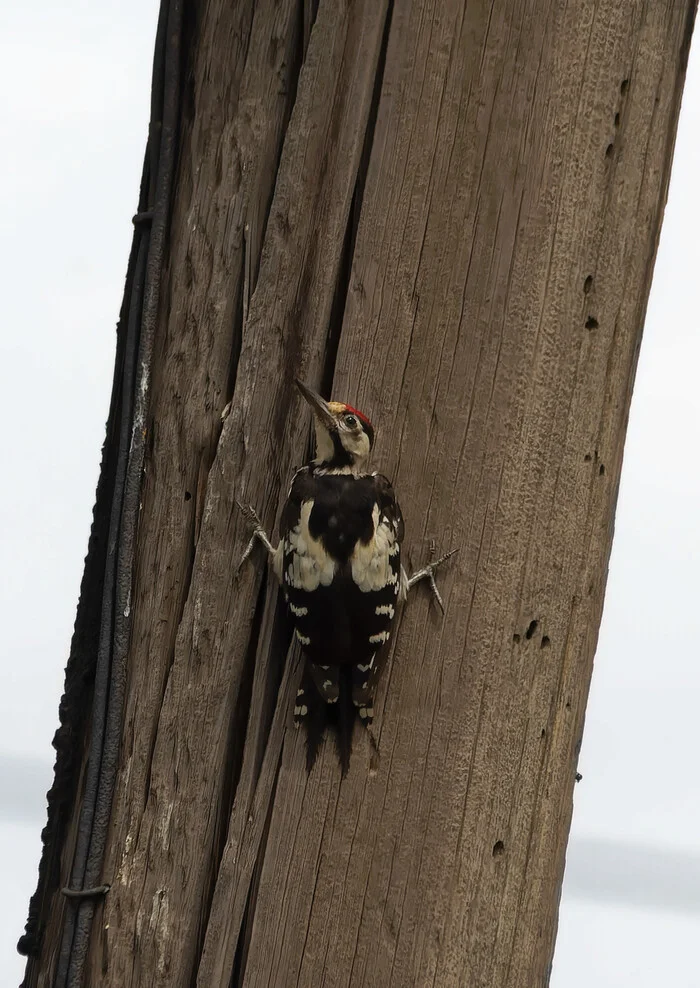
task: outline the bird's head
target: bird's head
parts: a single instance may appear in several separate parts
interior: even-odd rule
[[[361,413],[352,407],[341,402],[328,402],[297,379],[296,384],[301,393],[313,410],[316,436],[316,456],[315,463],[330,470],[358,474],[365,469],[374,440],[374,430],[369,420]]]

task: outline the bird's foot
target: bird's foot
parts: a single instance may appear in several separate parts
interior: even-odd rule
[[[261,542],[264,546],[268,553],[272,556],[275,551],[255,510],[252,506],[243,504],[236,499],[236,504],[243,515],[252,526],[253,530],[250,540],[244,552],[238,565],[238,570],[240,570],[244,563],[250,556],[255,546],[256,540]]]
[[[444,604],[435,580],[435,573],[438,568],[459,550],[459,547],[455,547],[416,572],[408,579],[407,586],[409,589],[421,580],[426,579],[429,581],[432,593],[444,615]],[[434,544],[431,544],[431,551],[434,552]]]

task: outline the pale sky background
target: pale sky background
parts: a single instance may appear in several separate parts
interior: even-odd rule
[[[0,355],[0,411],[7,472],[0,488],[0,649],[0,988],[19,985],[25,961],[14,952],[36,879],[47,788],[51,782],[57,713],[85,555],[111,385],[115,325],[121,299],[147,128],[151,62],[157,10],[156,0],[26,1],[0,8],[0,217],[0,268],[4,278]],[[697,942],[700,926],[700,774],[698,762],[700,599],[699,453],[700,401],[700,43],[691,53],[671,186],[633,400],[604,618],[586,724],[560,922],[551,988],[700,988]]]

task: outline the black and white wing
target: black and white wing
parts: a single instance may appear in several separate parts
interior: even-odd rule
[[[318,499],[318,482],[309,467],[304,467],[295,474],[280,522],[281,571],[280,578],[288,608],[295,627],[295,636],[309,658],[328,645],[324,640],[323,608],[327,601],[327,592],[335,576],[337,565],[319,539],[312,537],[309,526],[311,514]]]
[[[352,581],[356,589],[355,598],[356,631],[353,651],[355,657],[352,673],[352,697],[362,720],[371,722],[373,715],[373,700],[379,652],[389,641],[400,599],[405,596],[401,563],[401,544],[404,534],[403,518],[391,484],[385,476],[376,475],[366,479],[372,483],[372,535],[367,541],[361,540],[356,544],[351,560],[352,568]]]

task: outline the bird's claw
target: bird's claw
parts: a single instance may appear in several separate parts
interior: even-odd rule
[[[427,565],[426,570],[431,568],[434,570],[436,569],[455,554],[458,552],[460,547],[459,546],[451,549],[442,555],[437,559]]]
[[[270,545],[264,528],[254,508],[250,505],[246,505],[236,499],[235,503],[245,518],[253,527],[253,531],[250,539],[237,567],[237,572],[239,572],[245,562],[250,556],[255,546],[256,541],[260,540],[267,549]]]
[[[408,581],[408,587],[410,588],[422,579],[427,579],[430,585],[431,591],[440,608],[443,615],[445,611],[444,603],[436,583],[435,576],[436,570],[446,561],[457,552],[459,551],[459,547],[455,547],[413,574]],[[431,551],[434,552],[434,544],[431,544]]]
[[[237,499],[234,501],[243,515],[253,526],[257,530],[263,530],[262,524],[255,510],[252,505],[246,505]]]

